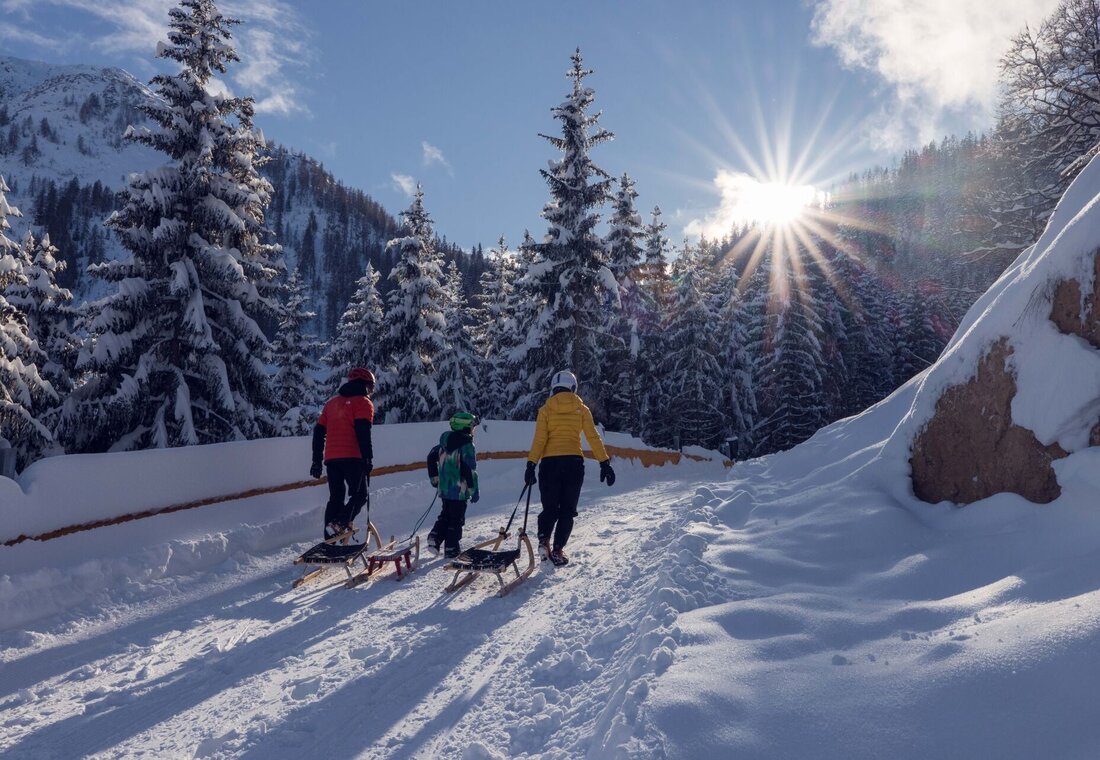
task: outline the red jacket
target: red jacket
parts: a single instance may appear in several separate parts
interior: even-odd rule
[[[317,422],[318,427],[323,428],[324,444],[324,461],[339,459],[371,459],[373,454],[370,443],[370,426],[373,422],[374,414],[374,405],[368,397],[361,395],[338,395],[326,403]],[[365,427],[366,435],[364,443],[366,451],[361,450],[361,443]]]

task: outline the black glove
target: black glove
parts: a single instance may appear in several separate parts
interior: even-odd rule
[[[322,475],[322,466],[320,462],[313,462],[311,467],[310,472],[311,477],[316,478],[320,478]]]
[[[473,503],[477,503],[478,502],[480,497],[480,493],[479,491],[475,491],[472,496],[471,498],[471,502]]]
[[[610,464],[610,460],[608,459],[600,463],[600,481],[602,482],[606,481],[608,486],[613,486],[616,478],[614,471]]]
[[[532,486],[537,483],[536,468],[536,463],[528,460],[525,475],[525,486]]]

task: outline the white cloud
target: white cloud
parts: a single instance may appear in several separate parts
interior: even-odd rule
[[[395,187],[410,198],[414,196],[416,189],[416,182],[414,178],[408,175],[393,173],[390,175]]]
[[[441,149],[431,144],[426,141],[422,141],[422,148],[423,162],[424,166],[431,166],[434,164],[440,164],[450,171],[451,167],[444,155]]]
[[[845,66],[875,73],[893,90],[891,99],[871,121],[871,132],[879,147],[893,149],[939,137],[944,119],[949,114],[966,116],[973,126],[988,126],[992,121],[996,102],[999,61],[1013,36],[1027,24],[1035,25],[1057,6],[1059,0],[823,0],[817,4],[813,21],[813,43],[834,48]]]
[[[64,46],[63,40],[49,37],[20,28],[4,22],[0,22],[0,40],[9,39],[18,40],[21,42],[28,42],[38,47],[56,51],[61,50]]]

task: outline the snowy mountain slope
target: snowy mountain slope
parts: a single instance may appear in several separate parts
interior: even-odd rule
[[[75,178],[85,185],[100,182],[109,187],[121,188],[128,173],[157,165],[157,154],[149,148],[121,140],[127,124],[145,121],[137,107],[152,94],[142,83],[120,69],[87,65],[56,65],[0,56],[0,108],[6,109],[8,123],[3,136],[10,142],[2,163],[10,184],[14,180],[20,191],[14,194],[27,207],[29,198],[19,195],[27,192],[31,176],[63,183]],[[28,126],[25,133],[20,129],[17,144],[10,140],[11,130]],[[34,144],[37,155],[23,153]]]
[[[95,281],[79,276],[91,261],[119,256],[122,249],[101,223],[114,206],[113,202],[80,203],[79,190],[87,191],[97,182],[111,191],[122,190],[130,173],[147,171],[165,163],[164,155],[121,138],[127,126],[147,123],[139,104],[155,95],[143,84],[121,69],[89,65],[54,65],[0,55],[0,172],[13,190],[8,199],[25,214],[14,230],[18,239],[33,223],[39,232],[47,228],[70,267],[65,284],[72,287],[77,301],[100,295]],[[368,195],[340,183],[314,159],[272,144],[268,163],[260,170],[275,186],[266,222],[283,246],[288,267],[303,269],[313,310],[322,316],[318,327],[335,324],[370,256],[378,269],[385,243],[396,231],[396,221]],[[52,184],[55,197],[47,195]]]

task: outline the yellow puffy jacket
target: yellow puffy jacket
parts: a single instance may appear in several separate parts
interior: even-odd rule
[[[601,462],[609,458],[602,441],[595,427],[590,410],[575,393],[565,391],[553,394],[538,411],[535,432],[528,459],[536,463],[545,456],[582,455],[580,436],[582,430],[597,460]]]

